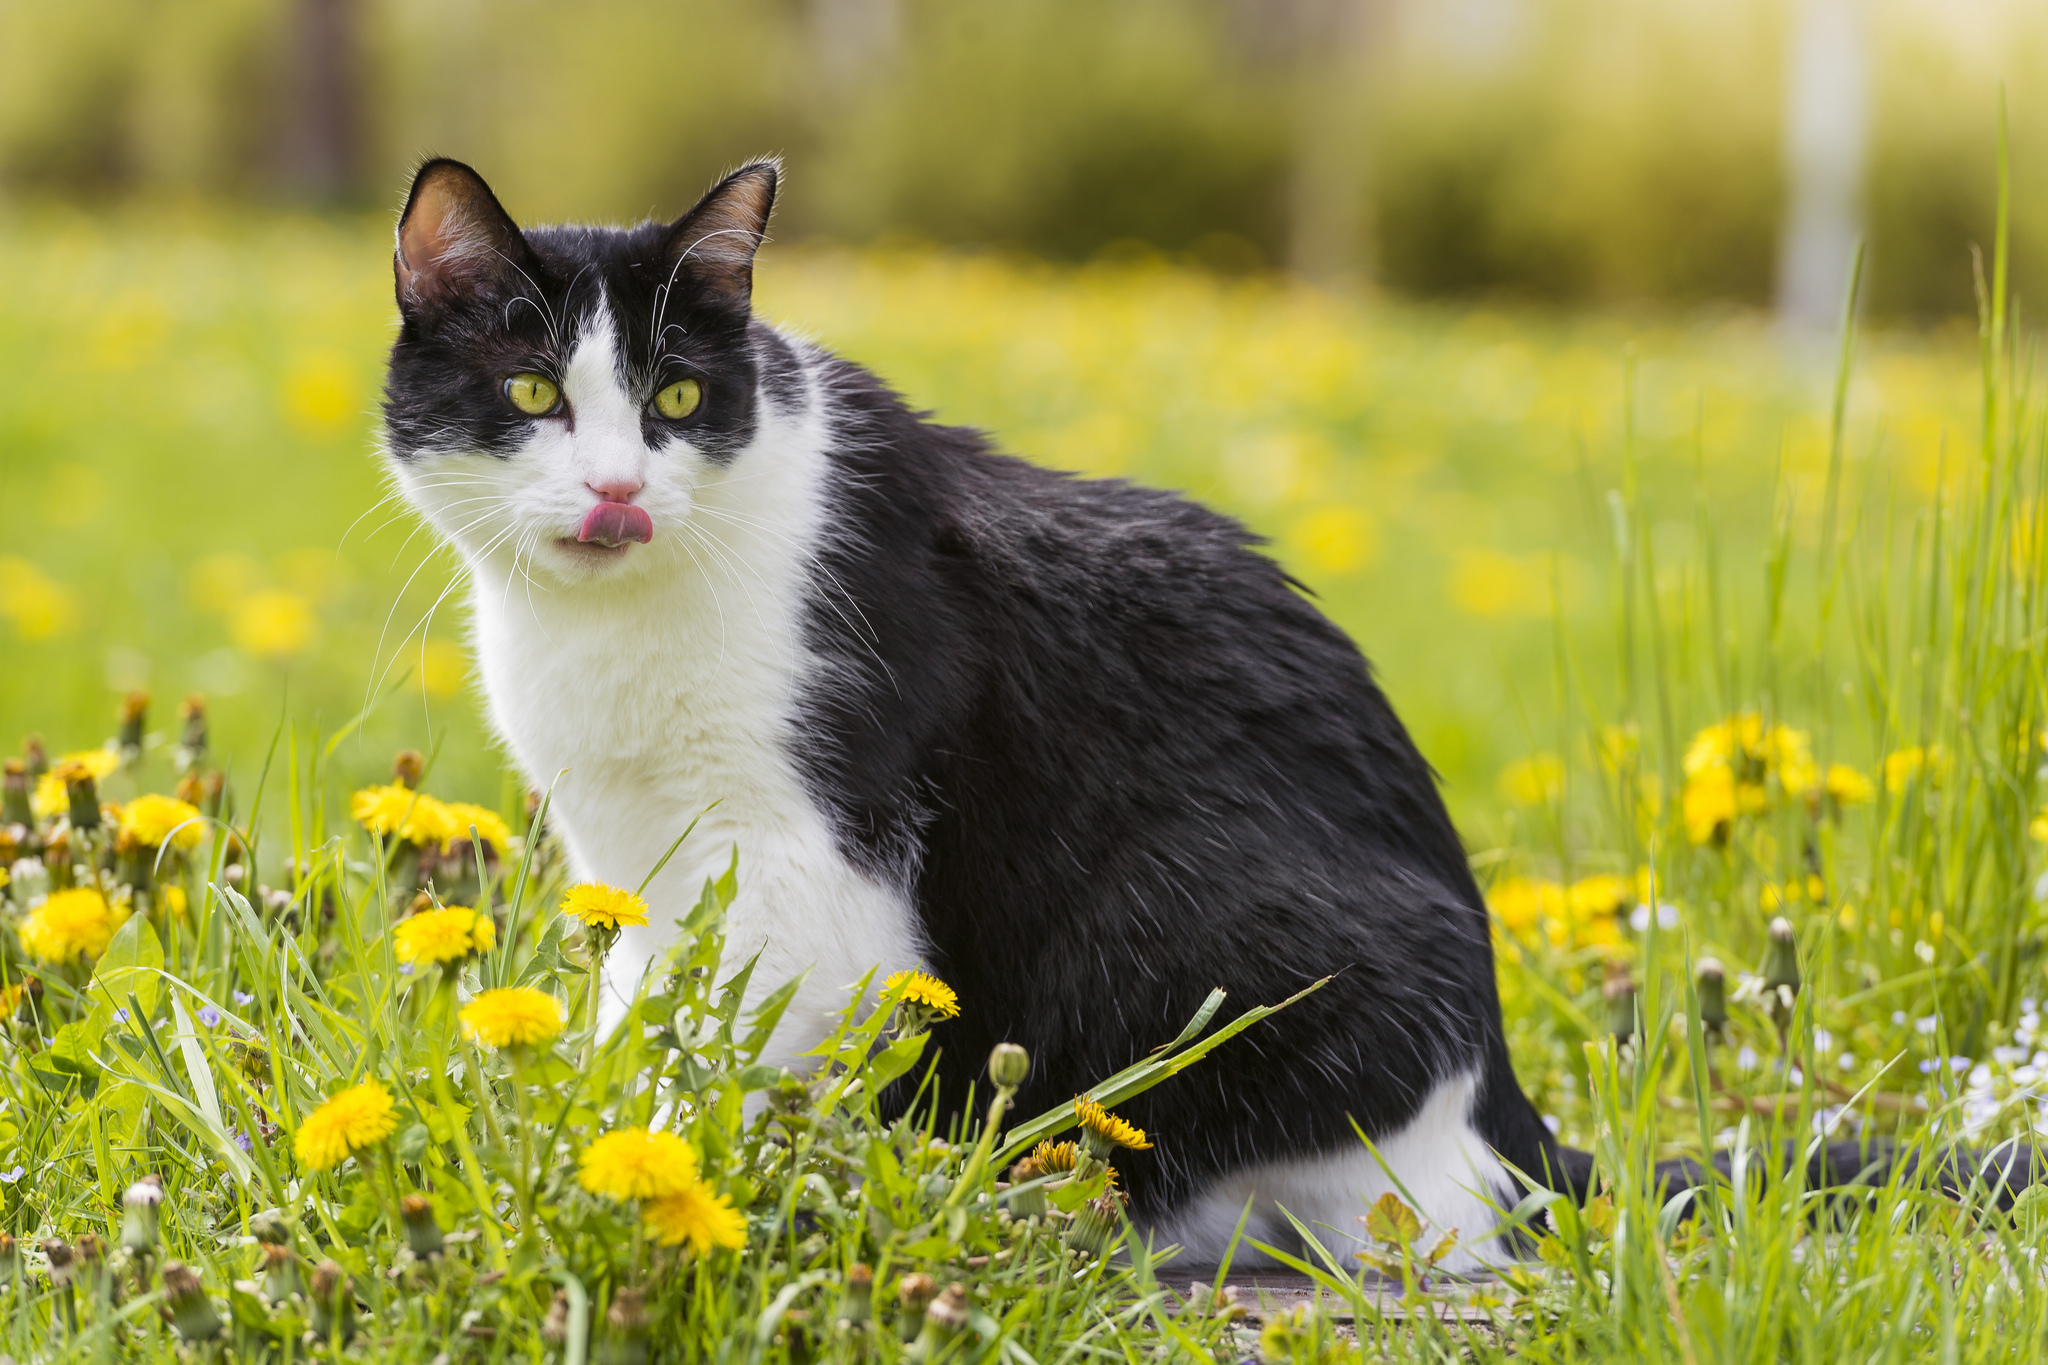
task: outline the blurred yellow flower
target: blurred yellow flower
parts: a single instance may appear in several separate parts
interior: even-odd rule
[[[1452,604],[1465,614],[1484,619],[1515,617],[1541,617],[1551,613],[1551,577],[1547,564],[1539,560],[1527,560],[1492,549],[1471,547],[1457,551],[1447,585]]]
[[[450,831],[442,843],[442,851],[447,854],[457,846],[468,844],[472,825],[479,839],[501,859],[509,855],[512,835],[507,823],[495,812],[473,803],[455,802],[442,805]]]
[[[888,977],[884,984],[885,992],[902,1003],[916,1005],[932,1011],[942,1018],[953,1018],[959,1015],[958,999],[955,992],[940,979],[920,971],[899,971]]]
[[[119,768],[120,756],[112,749],[100,748],[69,753],[59,757],[39,779],[31,795],[31,806],[34,814],[41,820],[63,815],[69,811],[69,798],[62,772],[68,765],[79,765],[97,781],[102,780]]]
[[[559,1003],[552,994],[532,987],[509,987],[483,991],[461,1011],[460,1018],[465,1034],[494,1049],[532,1045],[549,1041],[563,1031],[564,1019]]]
[[[568,889],[562,907],[564,912],[588,926],[603,928],[645,925],[648,921],[648,906],[638,894],[604,884],[592,882],[579,884]]]
[[[395,836],[411,844],[445,846],[459,835],[451,808],[430,795],[394,783],[358,790],[351,798],[351,817],[368,832],[381,837]],[[466,838],[466,826],[459,833]]]
[[[1884,781],[1887,792],[1900,793],[1914,780],[1924,775],[1931,786],[1940,787],[1946,778],[1948,761],[1944,746],[1937,745],[1927,747],[1915,746],[1894,751],[1884,760]]]
[[[1691,740],[1683,759],[1685,783],[1680,800],[1687,836],[1696,845],[1725,839],[1736,816],[1762,813],[1778,798],[1816,799],[1823,782],[1806,733],[1781,724],[1766,727],[1758,713],[1748,712],[1722,720],[1699,731]]]
[[[283,391],[285,411],[297,428],[315,434],[330,431],[349,419],[356,407],[354,374],[346,356],[332,350],[321,350],[298,357],[285,377]]]
[[[47,575],[32,562],[18,557],[0,556],[0,615],[11,621],[17,636],[26,641],[45,639],[68,630],[76,622],[75,600],[70,590]]]
[[[193,603],[202,610],[215,613],[227,613],[253,592],[261,576],[261,570],[255,561],[246,555],[224,552],[205,556],[193,563],[187,574],[188,592]]]
[[[1558,756],[1550,753],[1539,753],[1511,762],[1502,772],[1498,781],[1498,788],[1503,797],[1514,804],[1522,806],[1548,805],[1563,798],[1565,779],[1565,768]]]
[[[421,685],[429,695],[435,697],[452,697],[461,690],[470,675],[467,658],[459,647],[442,640],[428,640],[422,648],[419,657]]]
[[[304,595],[285,589],[266,589],[250,594],[233,608],[230,623],[231,637],[239,647],[260,657],[279,659],[292,657],[304,651],[312,642],[315,632],[313,605]]]
[[[1352,573],[1370,566],[1378,557],[1379,547],[1377,522],[1368,512],[1354,507],[1338,505],[1317,508],[1308,512],[1295,523],[1290,538],[1310,569],[1318,573],[1332,575]]]
[[[579,1155],[579,1182],[588,1192],[621,1201],[658,1199],[683,1193],[698,1179],[698,1158],[694,1149],[680,1136],[670,1131],[632,1128],[606,1133],[595,1140]]]
[[[730,1196],[716,1192],[700,1180],[694,1180],[677,1192],[643,1204],[644,1221],[657,1244],[679,1246],[687,1242],[699,1256],[706,1255],[715,1247],[738,1249],[746,1245],[746,1218],[731,1206]]]
[[[159,894],[165,912],[178,919],[182,919],[186,916],[188,908],[188,898],[184,888],[176,885],[161,887]]]
[[[1566,894],[1566,901],[1576,922],[1587,922],[1600,917],[1612,918],[1627,911],[1635,902],[1635,893],[1631,879],[1612,874],[1596,874],[1573,883]]]
[[[376,1080],[368,1080],[334,1094],[301,1121],[294,1139],[294,1150],[301,1163],[317,1171],[332,1168],[353,1153],[359,1152],[389,1137],[396,1127],[393,1101],[388,1091]]]
[[[194,806],[167,796],[151,793],[136,798],[121,806],[120,831],[135,842],[151,848],[162,847],[168,839],[177,848],[189,850],[197,846],[205,833],[201,812]]]
[[[114,934],[128,918],[124,905],[110,905],[96,888],[82,887],[53,892],[18,924],[17,931],[23,950],[39,961],[62,964],[81,957],[97,958],[105,952]]]
[[[2048,808],[2044,808],[2043,812],[2036,816],[2030,823],[2029,830],[2032,837],[2038,841],[2048,842]]]
[[[495,944],[495,923],[490,915],[467,907],[453,906],[417,912],[401,920],[393,929],[394,954],[401,963],[435,964],[456,961],[474,952],[488,952]]]
[[[1858,770],[1845,764],[1835,763],[1828,767],[1825,787],[1827,795],[1839,804],[1846,805],[1867,803],[1875,798],[1875,786],[1869,778]]]
[[[1489,907],[1508,929],[1517,936],[1525,936],[1545,916],[1560,920],[1566,915],[1564,892],[1555,882],[1539,881],[1517,876],[1498,882],[1487,894]]]
[[[1738,812],[1736,783],[1733,772],[1725,767],[1713,767],[1687,778],[1681,797],[1682,815],[1688,839],[1697,846],[1725,838]]]

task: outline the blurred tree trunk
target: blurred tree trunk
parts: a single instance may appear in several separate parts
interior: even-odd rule
[[[1862,188],[1868,99],[1866,33],[1859,0],[1802,0],[1794,20],[1787,70],[1784,152],[1789,194],[1780,247],[1777,300],[1780,323],[1788,332],[1812,335],[1828,332],[1839,320],[1856,243],[1862,232]]]
[[[290,195],[317,203],[331,203],[348,198],[358,185],[361,124],[359,31],[362,15],[359,0],[292,0],[285,83],[281,92],[282,118],[278,181]]]

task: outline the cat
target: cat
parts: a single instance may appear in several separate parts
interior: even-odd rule
[[[1276,1002],[1327,976],[1327,985],[1124,1107],[1156,1144],[1120,1162],[1134,1219],[1204,1263],[1221,1257],[1237,1228],[1270,1245],[1298,1244],[1286,1212],[1343,1245],[1368,1203],[1397,1186],[1435,1235],[1458,1231],[1457,1269],[1500,1251],[1484,1238],[1525,1191],[1514,1172],[1582,1194],[1591,1158],[1559,1145],[1515,1080],[1505,1041],[1486,906],[1429,768],[1354,646],[1240,524],[1173,493],[1057,472],[996,452],[979,432],[930,422],[864,369],[752,316],[753,266],[781,180],[776,161],[741,166],[673,223],[521,229],[469,166],[439,158],[419,169],[398,224],[394,268],[400,318],[383,400],[387,461],[405,495],[467,561],[474,647],[490,720],[525,774],[545,788],[576,875],[634,887],[693,818],[701,823],[648,892],[656,923],[625,931],[610,960],[610,992],[630,994],[706,875],[741,857],[730,942],[765,988],[808,972],[767,1060],[795,1066],[865,974],[926,967],[958,990],[960,1015],[940,1027],[940,1092],[961,1100],[997,1041],[1022,1043],[1034,1061],[1019,1112],[1059,1105],[1176,1034],[1216,985],[1238,1006]]]

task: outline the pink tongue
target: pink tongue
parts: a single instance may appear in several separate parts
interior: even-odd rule
[[[598,503],[587,515],[578,533],[577,541],[614,547],[630,541],[649,544],[653,533],[651,518],[643,508],[632,504],[606,501]]]

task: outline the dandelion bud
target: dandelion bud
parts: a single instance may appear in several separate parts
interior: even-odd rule
[[[1068,1247],[1098,1257],[1107,1250],[1119,1229],[1123,1196],[1112,1188],[1100,1196],[1084,1203],[1076,1213],[1068,1237]]]
[[[32,782],[45,774],[50,769],[47,753],[42,737],[36,734],[31,734],[24,739],[23,748],[27,775]]]
[[[278,1210],[270,1209],[258,1213],[249,1219],[249,1230],[259,1243],[270,1245],[283,1245],[289,1243],[291,1236],[290,1228]]]
[[[282,1303],[303,1291],[298,1257],[289,1247],[278,1243],[264,1243],[263,1248],[264,1271],[261,1286],[264,1298],[271,1303]]]
[[[19,1243],[10,1233],[0,1232],[0,1289],[22,1280],[23,1261]]]
[[[29,828],[34,826],[34,817],[29,798],[30,783],[26,762],[11,758],[4,761],[4,777],[0,777],[0,824]]]
[[[417,789],[424,767],[423,755],[415,749],[403,749],[395,756],[392,773],[394,784],[410,789]]]
[[[1022,1086],[1029,1075],[1030,1061],[1028,1052],[1022,1047],[1012,1043],[1004,1042],[996,1045],[991,1052],[988,1064],[990,1077],[999,1088],[1012,1091]]]
[[[191,694],[180,708],[183,726],[179,750],[180,766],[188,770],[202,762],[208,748],[209,738],[206,705],[203,697],[198,694]]]
[[[936,1359],[967,1324],[969,1309],[968,1295],[965,1285],[955,1281],[927,1309],[918,1337],[907,1354],[913,1359],[928,1361]]]
[[[936,1282],[929,1274],[916,1273],[903,1277],[898,1283],[897,1290],[900,1308],[899,1317],[899,1335],[906,1341],[913,1340],[921,1331],[928,1307],[937,1292]]]
[[[1619,1040],[1626,1040],[1635,1033],[1636,987],[1626,963],[1611,959],[1605,966],[1602,993],[1607,1006],[1609,1031]]]
[[[873,1317],[873,1271],[866,1263],[857,1263],[846,1272],[840,1301],[834,1315],[835,1320],[842,1325],[864,1323]]]
[[[53,1285],[60,1288],[70,1286],[74,1270],[74,1254],[70,1245],[60,1239],[48,1239],[43,1242],[42,1247],[47,1262],[49,1275]]]
[[[159,1230],[159,1206],[164,1196],[162,1179],[152,1173],[141,1177],[124,1191],[121,1245],[130,1252],[140,1255],[152,1252],[157,1245]]]
[[[1699,1021],[1709,1038],[1717,1041],[1722,1038],[1728,1019],[1726,1003],[1725,970],[1716,958],[1706,957],[1699,960],[1696,970],[1696,986],[1699,1010]]]
[[[552,1346],[560,1346],[567,1340],[568,1332],[569,1299],[566,1290],[557,1290],[550,1308],[543,1321],[539,1332],[543,1341]]]
[[[430,1201],[423,1195],[414,1192],[403,1197],[400,1202],[401,1215],[405,1226],[408,1244],[414,1255],[423,1259],[438,1255],[443,1251],[443,1234],[437,1223]]]
[[[1769,928],[1769,946],[1763,971],[1763,983],[1767,991],[1774,991],[1781,986],[1787,988],[1796,997],[1801,985],[1795,930],[1785,917],[1773,918]]]
[[[1043,1217],[1046,1212],[1047,1206],[1043,1185],[1020,1192],[1013,1187],[1030,1184],[1044,1178],[1047,1172],[1039,1162],[1031,1157],[1026,1157],[1013,1165],[1008,1178],[1013,1190],[1007,1202],[1012,1215],[1021,1218]]]
[[[346,1340],[353,1332],[354,1297],[352,1283],[344,1268],[330,1258],[316,1265],[312,1278],[312,1304],[311,1327],[316,1337],[329,1341],[337,1335]]]
[[[143,743],[148,709],[151,698],[146,691],[134,691],[123,700],[116,740],[125,762],[133,762],[140,752]]]
[[[173,1261],[165,1265],[162,1277],[167,1317],[182,1339],[195,1342],[212,1340],[222,1329],[221,1321],[206,1293],[199,1276],[183,1263]]]
[[[205,774],[202,784],[202,796],[198,804],[203,813],[210,818],[223,818],[226,803],[225,792],[226,774],[218,769]]]
[[[648,1356],[647,1325],[644,1291],[627,1287],[616,1292],[606,1316],[607,1332],[599,1352],[600,1365],[645,1365]]]
[[[57,775],[64,782],[68,799],[68,817],[70,826],[75,830],[95,830],[101,825],[101,809],[94,774],[83,762],[68,761],[58,766]]]

